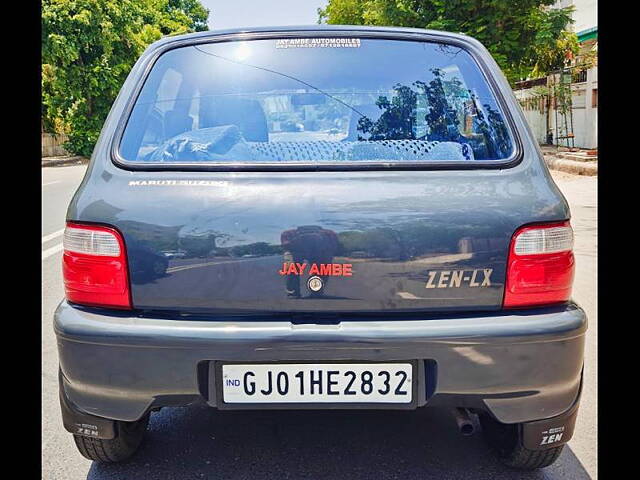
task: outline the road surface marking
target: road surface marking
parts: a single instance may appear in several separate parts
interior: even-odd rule
[[[63,244],[61,243],[57,245],[55,245],[55,246],[45,250],[42,253],[42,259],[43,261],[49,257],[63,250]]]
[[[42,244],[43,244],[63,234],[65,229],[60,229],[62,230],[59,230],[50,234],[46,235],[42,237]]]
[[[402,291],[398,291],[400,292],[397,292],[397,295],[404,299],[414,300],[423,299],[423,298],[415,296],[415,295],[409,292]]]
[[[167,268],[166,273],[173,273],[190,269],[196,268],[200,268],[208,266],[217,265],[221,265],[233,263],[240,263],[248,261],[255,260],[253,257],[249,259],[240,259],[228,261],[215,261],[203,263],[183,265]]]
[[[48,185],[57,184],[55,183],[59,183],[62,181],[53,181],[51,182],[43,183],[42,185],[43,187]]]

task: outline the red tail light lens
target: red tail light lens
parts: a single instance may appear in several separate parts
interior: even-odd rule
[[[553,304],[568,301],[570,298],[574,274],[573,233],[569,222],[522,227],[514,235],[511,242],[508,261],[505,291],[503,306],[507,308]]]
[[[70,301],[79,304],[124,309],[131,309],[131,304],[127,268],[126,252],[123,239],[119,233],[114,229],[106,227],[68,223],[64,234],[63,273],[66,297]]]

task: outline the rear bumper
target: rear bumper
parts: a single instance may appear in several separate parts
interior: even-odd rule
[[[529,422],[554,417],[567,411],[573,406],[579,394],[587,320],[583,310],[573,304],[560,308],[466,316],[454,315],[422,320],[393,320],[365,319],[332,325],[295,325],[289,322],[199,321],[144,318],[122,315],[112,316],[79,309],[62,302],[56,310],[54,323],[58,344],[62,388],[65,396],[79,410],[95,416],[124,421],[135,421],[151,408],[204,402],[217,406],[215,391],[211,388],[214,372],[211,361],[309,361],[358,360],[365,361],[418,360],[418,406],[447,405],[487,410],[502,423]]]

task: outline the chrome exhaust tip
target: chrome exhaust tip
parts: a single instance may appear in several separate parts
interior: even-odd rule
[[[476,429],[475,425],[471,417],[471,414],[468,409],[464,408],[453,408],[453,415],[455,419],[460,433],[464,436],[470,436],[474,434]]]

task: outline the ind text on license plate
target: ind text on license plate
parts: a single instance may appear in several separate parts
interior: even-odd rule
[[[411,363],[386,363],[374,364],[364,363],[358,364],[339,363],[330,364],[222,364],[222,389],[224,403],[408,403],[412,402],[413,372]]]

